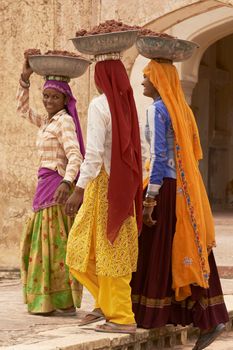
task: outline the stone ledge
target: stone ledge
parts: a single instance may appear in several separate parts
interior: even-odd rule
[[[54,330],[39,333],[37,338],[33,344],[21,344],[8,347],[4,347],[1,349],[16,350],[98,350],[144,350],[167,349],[172,349],[177,345],[185,345],[188,340],[198,337],[198,329],[190,326],[184,327],[169,325],[160,329],[146,330],[142,329],[138,329],[135,335],[111,334],[93,332],[96,324],[94,324],[90,327],[79,327],[75,326],[69,327],[61,327]],[[227,325],[226,329],[227,333],[233,329],[233,311],[229,311],[230,320]]]
[[[0,283],[1,281],[10,280],[19,280],[20,278],[20,270],[17,268],[10,268],[0,267]]]
[[[0,346],[1,349],[14,350],[116,350],[144,350],[167,349],[174,349],[176,344],[180,350],[187,342],[187,348],[190,348],[190,342],[194,343],[195,339],[198,335],[198,330],[189,326],[187,327],[176,327],[169,325],[163,328],[150,330],[138,329],[135,335],[130,335],[99,333],[94,331],[95,323],[86,327],[77,327],[78,320],[83,317],[84,310],[90,310],[92,305],[90,297],[86,290],[83,303],[83,310],[79,310],[76,317],[67,318],[55,317],[46,318],[35,316],[28,316],[21,299],[21,289],[20,284],[11,279],[8,286],[8,279],[2,285],[2,290],[0,294],[0,299],[2,303],[2,317],[1,315],[2,344],[7,346]],[[233,295],[230,293],[224,296],[227,308],[229,312],[230,321],[227,325],[227,331],[231,331],[233,327]],[[233,344],[227,349],[233,349]],[[223,343],[222,349],[226,350]],[[232,339],[230,333],[228,338]]]
[[[103,339],[99,341],[94,340],[84,344],[61,347],[55,348],[58,350],[105,350],[109,349],[113,350],[140,350],[169,349],[173,349],[177,345],[185,345],[188,340],[198,336],[198,329],[191,326],[183,327],[176,327],[169,325],[160,329],[146,330],[142,329],[138,329],[136,335],[118,335],[116,336],[112,335],[107,339]],[[233,311],[229,312],[230,320],[226,326],[227,333],[233,329]]]

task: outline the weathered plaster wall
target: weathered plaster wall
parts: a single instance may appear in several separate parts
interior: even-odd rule
[[[0,140],[0,201],[1,205],[0,220],[0,266],[18,266],[19,261],[18,254],[19,239],[23,221],[30,211],[31,202],[36,182],[37,160],[35,146],[36,128],[23,120],[18,120],[15,113],[16,107],[15,96],[22,63],[24,50],[30,47],[37,47],[44,51],[48,49],[59,49],[74,50],[72,44],[68,39],[74,36],[76,30],[82,27],[88,27],[110,18],[120,19],[129,24],[152,25],[159,30],[166,28],[178,21],[203,10],[207,3],[209,7],[219,6],[222,2],[229,3],[233,1],[226,1],[208,0],[204,1],[192,0],[169,0],[165,1],[137,0],[43,0],[0,0],[0,7],[0,92],[1,99],[0,110],[1,119]],[[86,114],[88,103],[95,91],[93,85],[93,66],[83,77],[71,83],[74,92],[77,97],[79,113],[84,132],[85,126]],[[41,98],[41,87],[44,81],[39,77],[34,76],[31,80],[31,105],[42,111]],[[136,52],[133,48],[125,54],[124,60],[129,72],[136,57]],[[182,14],[179,18],[178,9]]]
[[[1,229],[0,244],[1,253],[0,260],[0,265],[15,265],[18,257],[18,243],[22,221],[30,206],[31,199],[35,184],[36,164],[36,160],[34,142],[36,131],[34,127],[21,120],[18,120],[15,113],[16,106],[15,97],[21,66],[23,50],[31,46],[45,49],[52,45],[52,40],[53,22],[50,15],[53,11],[52,6],[46,1],[30,1],[30,5],[25,1],[3,1],[0,2],[0,11],[1,15],[0,24],[0,40],[1,44],[0,57],[1,68],[0,72],[1,120],[0,145],[1,160],[0,173],[0,201],[1,205],[0,218],[0,225]],[[38,103],[40,94],[37,88],[41,85],[41,80],[37,78],[32,80],[33,87],[35,87],[32,102],[36,107],[40,107]]]
[[[0,5],[0,79],[1,83],[0,88],[1,103],[0,108],[1,121],[0,138],[0,201],[1,205],[0,218],[0,266],[18,266],[19,239],[25,217],[30,213],[31,203],[36,184],[37,158],[35,143],[37,128],[24,120],[18,119],[15,112],[16,108],[15,97],[25,49],[32,47],[37,47],[44,51],[55,48],[61,48],[74,51],[72,43],[67,40],[74,36],[77,28],[90,26],[88,14],[93,2],[88,0],[78,2],[73,0],[66,1],[38,0],[23,1],[11,0],[1,0]],[[85,76],[71,83],[77,97],[79,113],[83,126],[85,126],[86,111],[89,98],[89,81],[87,72]],[[31,105],[43,112],[41,101],[41,90],[43,79],[34,75],[31,80]]]
[[[135,18],[138,25],[148,25],[148,23],[152,22],[159,18],[169,16],[173,13],[177,12],[178,14],[183,8],[183,17],[179,17],[179,19],[187,18],[199,13],[204,12],[208,9],[213,9],[213,8],[222,6],[223,4],[228,5],[232,5],[233,1],[203,0],[174,0],[162,1],[140,0],[127,0],[129,1],[121,0],[99,0],[99,3],[101,3],[101,7],[100,20],[104,20],[109,18],[109,14],[124,21],[128,21],[130,23],[135,22]]]

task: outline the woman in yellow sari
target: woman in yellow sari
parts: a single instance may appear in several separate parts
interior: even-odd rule
[[[149,181],[144,202],[143,220],[144,224],[139,244],[139,254],[138,269],[132,280],[132,296],[137,325],[146,328],[160,327],[169,323],[186,325],[192,323],[201,330],[200,336],[194,348],[196,350],[205,349],[224,329],[224,323],[228,321],[228,315],[224,302],[221,287],[212,249],[215,245],[214,228],[213,221],[208,199],[198,167],[198,162],[202,157],[202,153],[198,131],[193,113],[186,102],[175,66],[168,62],[158,62],[153,60],[144,68],[144,95],[153,98],[154,102],[148,109],[147,113],[146,138],[150,144],[151,160]]]

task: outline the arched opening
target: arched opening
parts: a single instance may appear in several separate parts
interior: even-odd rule
[[[226,208],[233,207],[232,199],[233,195],[233,164],[232,160],[233,148],[233,67],[233,33],[211,45],[204,53],[199,66],[198,82],[193,90],[192,105],[198,124],[204,155],[203,161],[201,161],[200,166],[208,193],[213,208],[218,210]]]
[[[219,8],[206,13],[200,14],[170,28],[168,32],[183,39],[196,41],[200,46],[191,59],[185,62],[177,64],[177,66],[187,99],[191,105],[197,118],[204,154],[204,160],[200,162],[200,167],[213,209],[220,209],[233,208],[233,164],[232,160],[233,148],[233,43],[233,32],[232,28],[233,20],[233,8]],[[144,57],[138,56],[132,69],[131,74],[131,80],[135,93],[136,100],[141,121],[143,122],[146,106],[150,104],[150,100],[142,96],[142,91],[140,85],[143,67],[147,61]]]

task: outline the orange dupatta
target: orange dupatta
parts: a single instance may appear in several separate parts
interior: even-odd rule
[[[175,291],[176,300],[183,300],[192,294],[190,284],[196,284],[204,288],[208,288],[208,282],[210,270],[208,260],[208,252],[215,244],[215,236],[213,220],[208,199],[198,166],[198,162],[202,157],[202,153],[198,131],[194,116],[186,101],[182,90],[177,71],[174,65],[166,63],[159,63],[151,60],[144,70],[144,73],[149,79],[159,93],[164,103],[168,110],[173,126],[175,137],[175,146],[177,178],[176,215],[177,219],[172,252],[172,274],[173,280],[172,287]]]

